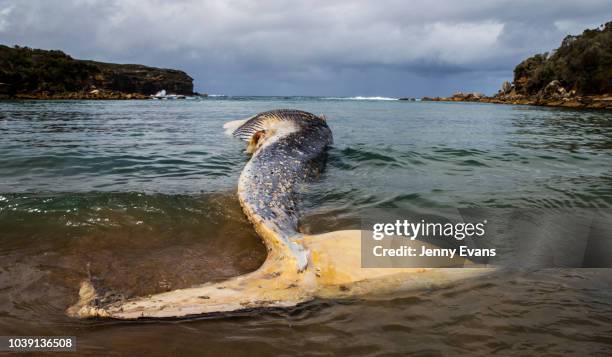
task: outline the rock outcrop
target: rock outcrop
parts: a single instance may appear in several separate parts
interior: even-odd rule
[[[605,93],[612,93],[612,21],[596,29],[587,29],[579,36],[567,36],[562,42],[559,48],[551,53],[538,54],[523,61],[514,69],[514,84],[517,94],[529,96],[547,94],[542,92],[552,82],[568,91],[574,90],[579,95],[584,96],[599,95]]]
[[[457,92],[451,97],[424,98],[421,100],[444,101],[462,101],[513,104],[521,104],[578,108],[607,109],[612,109],[612,21],[597,29],[584,31],[582,35],[566,37],[559,48],[551,54],[546,53],[533,56],[523,61],[515,67],[513,83],[504,82],[498,93],[490,97],[475,93],[467,93]]]
[[[510,93],[512,89],[512,85],[510,82],[506,81],[504,81],[502,85],[502,87],[500,91],[500,94],[508,94]]]
[[[193,95],[193,79],[184,72],[179,70],[158,68],[132,64],[116,64],[74,59],[61,51],[50,51],[20,47],[9,47],[0,45],[0,97],[9,98],[71,99],[145,99],[150,95],[164,89],[170,93],[185,95]]]

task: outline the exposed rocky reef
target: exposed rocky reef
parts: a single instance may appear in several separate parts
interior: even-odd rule
[[[17,46],[11,47],[0,45],[0,98],[55,99],[145,99],[163,89],[171,93],[183,95],[193,95],[193,79],[182,71],[171,69],[164,69],[133,64],[116,64],[74,59],[61,51],[54,50],[50,51]]]
[[[451,97],[425,97],[421,100],[440,101],[461,101],[495,103],[552,106],[578,108],[612,109],[612,22],[609,22],[597,29],[587,29],[579,36],[567,36],[563,41],[560,47],[551,54],[546,53],[533,56],[523,61],[515,67],[513,83],[504,82],[498,92],[492,96],[486,96],[480,93],[469,93],[457,92]]]
[[[561,90],[551,95],[539,95],[535,96],[517,95],[504,95],[486,96],[478,95],[478,93],[469,93],[457,92],[451,97],[423,97],[421,101],[444,101],[467,102],[479,102],[484,103],[507,104],[532,105],[559,107],[597,109],[612,109],[612,94],[594,95],[585,96],[568,94],[566,91]]]

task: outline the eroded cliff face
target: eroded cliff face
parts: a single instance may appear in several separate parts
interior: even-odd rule
[[[169,93],[188,95],[193,95],[193,79],[183,71],[151,67],[133,64],[116,64],[74,59],[61,51],[51,51],[18,47],[9,47],[0,45],[0,97],[57,98],[103,98],[120,99],[143,98],[164,89]]]
[[[97,88],[122,92],[125,93],[136,93],[148,95],[153,94],[163,89],[170,93],[186,95],[193,95],[193,79],[184,72],[179,70],[169,69],[163,69],[139,65],[128,64],[124,65],[103,63],[89,62],[101,70],[93,77],[94,84]]]

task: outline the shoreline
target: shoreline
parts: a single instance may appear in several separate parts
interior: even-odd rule
[[[579,96],[567,98],[552,98],[540,97],[518,96],[495,96],[491,97],[480,95],[476,93],[465,94],[461,93],[457,93],[451,97],[423,97],[421,101],[457,102],[472,102],[498,104],[517,105],[523,105],[565,108],[574,109],[595,109],[612,110],[612,94],[597,95],[591,96]]]
[[[145,99],[163,90],[179,95],[193,95],[193,78],[181,70],[153,67],[137,64],[121,64],[75,59],[60,50],[44,50],[17,46],[11,47],[0,44],[0,99],[114,99],[118,100],[129,99]]]
[[[583,96],[568,98],[549,98],[516,96],[510,97],[484,96],[480,96],[476,94],[461,94],[456,94],[451,97],[422,97],[420,101],[427,102],[467,102],[514,105],[526,105],[544,107],[552,107],[574,109],[589,109],[612,110],[612,94],[592,96]],[[154,99],[150,96],[139,93],[109,92],[104,92],[100,91],[95,93],[77,92],[56,93],[19,94],[12,96],[4,96],[0,95],[0,101],[21,100],[149,100]]]
[[[75,92],[53,93],[54,94],[46,93],[17,94],[10,96],[0,96],[0,101],[3,100],[146,100],[152,98],[148,95],[137,93],[111,92],[100,91],[94,91],[90,92]]]

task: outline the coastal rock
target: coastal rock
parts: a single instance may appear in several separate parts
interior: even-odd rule
[[[512,86],[508,81],[504,81],[501,88],[501,94],[508,94],[512,91],[513,87]]]
[[[561,82],[557,80],[553,80],[548,84],[546,86],[543,90],[543,93],[545,97],[559,97],[565,94],[566,93],[565,89],[561,84]]]
[[[181,95],[193,95],[193,79],[184,72],[178,70],[158,68],[134,64],[116,64],[74,59],[65,53],[55,50],[49,51],[16,46],[12,47],[0,45],[0,83],[4,83],[0,88],[0,93],[7,97],[50,99],[56,98],[69,99],[125,99],[129,97],[138,99],[154,94],[163,89]]]
[[[137,99],[141,100],[148,99],[151,97],[138,93],[128,93],[108,91],[100,91],[96,93],[84,92],[85,91],[77,92],[66,92],[52,93],[44,91],[43,92],[33,93],[20,93],[12,95],[11,98],[22,99],[43,99],[50,100],[67,99],[90,100],[118,100]]]
[[[0,83],[0,99],[5,99],[10,98],[10,86],[6,83]]]
[[[455,101],[477,101],[481,99],[486,97],[483,93],[475,92],[470,93],[466,93],[460,91],[456,92],[455,92],[451,98],[441,98],[438,100]]]
[[[184,72],[172,69],[164,69],[131,64],[125,65],[92,62],[97,66],[100,72],[94,84],[99,88],[127,93],[138,93],[147,95],[151,95],[163,90],[172,93],[183,95],[193,95],[193,79]]]

